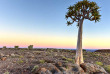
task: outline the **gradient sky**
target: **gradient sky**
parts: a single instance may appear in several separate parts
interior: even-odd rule
[[[33,47],[59,48],[76,48],[77,38],[78,28],[76,27],[76,23],[75,23],[71,26],[67,26],[66,23],[65,15],[67,11],[67,7],[74,4],[75,3],[80,0],[0,0],[0,47],[4,46],[11,47],[18,45],[21,47],[26,47],[31,44],[35,46]],[[106,48],[110,48],[110,6],[110,0],[89,0],[92,1],[96,1],[97,4],[101,7],[100,12],[102,16],[100,22],[96,23],[86,20],[84,21],[83,32],[83,48],[93,49]]]

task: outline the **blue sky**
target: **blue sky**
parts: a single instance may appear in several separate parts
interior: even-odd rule
[[[37,37],[37,36],[42,37],[42,36],[45,37],[40,40],[42,40],[46,37],[47,38],[49,38],[53,45],[49,47],[55,47],[57,46],[57,43],[51,40],[59,38],[59,40],[64,39],[64,42],[66,43],[65,40],[68,39],[67,42],[68,45],[69,44],[69,40],[74,42],[70,42],[70,46],[67,45],[67,48],[73,48],[77,45],[75,44],[74,44],[77,38],[77,32],[78,28],[76,27],[76,23],[75,23],[71,26],[67,26],[66,23],[65,15],[67,11],[67,7],[74,4],[75,3],[81,0],[0,0],[0,25],[1,43],[4,43],[4,44],[1,44],[0,46],[5,45],[5,40],[4,42],[3,39],[6,40],[7,38],[7,42],[6,45],[12,46],[9,41],[9,44],[8,41],[12,38],[12,40],[13,44],[17,42],[14,42],[13,37],[19,40],[21,39],[23,34],[24,35],[27,37],[30,37],[27,39],[32,39],[37,42]],[[105,0],[91,0],[89,1],[94,1],[101,7],[100,10],[101,10],[100,12],[102,16],[100,22],[96,23],[86,20],[84,22],[83,31],[83,35],[84,41],[87,39],[89,39],[89,41],[94,40],[96,41],[96,43],[100,41],[101,40],[102,43],[98,45],[97,46],[97,48],[106,43],[110,43],[110,26],[109,22],[110,20],[109,16],[110,18],[109,12],[110,14],[110,8],[109,10],[110,4],[109,6],[110,1],[109,0],[103,1]],[[83,44],[84,48],[95,48],[96,46],[86,46],[86,43],[90,43],[88,42],[87,42]],[[46,44],[46,42],[41,45],[38,46],[41,47],[48,47],[50,46],[42,46]],[[62,44],[62,43],[61,41],[61,46],[58,47],[61,48],[67,44]],[[105,48],[110,48],[109,45],[105,46],[102,47]],[[23,44],[28,43],[29,45],[29,42],[32,43],[31,41],[28,41]],[[17,44],[17,45],[21,45],[19,41]],[[49,43],[48,40],[47,43]],[[74,47],[71,46],[73,45]],[[14,36],[12,37],[10,36]],[[34,38],[35,36],[36,38]],[[97,40],[98,38],[99,40]],[[35,46],[37,46],[36,44]],[[64,48],[66,48],[65,46]]]

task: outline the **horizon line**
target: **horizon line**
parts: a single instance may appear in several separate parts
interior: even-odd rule
[[[40,48],[45,49],[49,48],[50,49],[77,49],[75,48],[58,48],[52,47],[54,48],[50,47],[32,47],[35,49]],[[95,50],[100,49],[110,49],[110,48],[81,48],[84,49],[91,49]],[[18,47],[21,48],[29,48],[27,47]],[[6,47],[9,48],[15,48],[13,47]],[[0,48],[4,48],[2,47],[0,47]]]

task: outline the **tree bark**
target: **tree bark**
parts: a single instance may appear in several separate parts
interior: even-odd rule
[[[83,25],[83,20],[85,19],[81,19],[79,22],[79,28],[78,33],[77,46],[76,52],[75,63],[79,65],[82,63],[84,63],[83,58],[82,43],[82,37]]]

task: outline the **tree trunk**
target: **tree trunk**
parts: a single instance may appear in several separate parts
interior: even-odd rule
[[[79,28],[78,33],[77,46],[76,52],[75,63],[79,65],[82,63],[84,63],[83,58],[82,43],[82,34],[83,22],[84,19],[83,19],[79,21]]]

